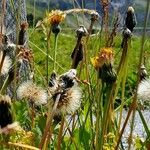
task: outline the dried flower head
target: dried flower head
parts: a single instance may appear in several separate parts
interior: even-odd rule
[[[147,75],[148,75],[147,72],[147,71],[144,65],[142,65],[140,69],[141,70],[140,75],[140,79],[141,81],[146,79]]]
[[[67,114],[71,114],[75,112],[80,106],[81,102],[81,98],[82,94],[81,93],[81,89],[77,86],[73,86],[73,87],[68,89],[61,93],[60,99],[57,107],[56,114],[57,115],[63,114],[65,115]],[[56,96],[55,94],[53,98],[54,100],[55,102],[55,96]]]
[[[11,100],[9,96],[5,95],[0,95],[0,128],[4,128],[5,127],[9,124],[12,124],[13,120],[13,118],[11,110]]]
[[[0,74],[5,75],[3,74],[7,74],[11,66],[12,62],[10,58],[8,57],[10,56],[5,55],[5,57],[3,61],[3,64],[2,61],[3,57],[3,53],[4,52],[0,51],[0,64],[1,66],[1,62],[2,64],[1,72]]]
[[[20,26],[20,27],[22,30],[26,30],[28,27],[29,26],[27,22],[22,22]]]
[[[48,88],[53,89],[49,91],[52,91],[52,108],[54,104],[58,95],[60,94],[60,97],[57,108],[55,116],[60,115],[64,114],[64,115],[68,114],[72,114],[73,113],[80,107],[81,99],[81,90],[77,83],[76,78],[76,70],[74,69],[70,69],[69,71],[63,74],[58,77],[57,76],[52,74],[50,81],[50,87]]]
[[[102,48],[99,53],[98,56],[97,56],[93,58],[91,58],[92,65],[93,65],[96,70],[97,70],[101,67],[102,67],[104,63],[112,63],[114,54],[113,53],[112,48]]]
[[[87,29],[82,25],[80,25],[78,29],[76,31],[77,37],[79,37],[86,36],[88,33]]]
[[[91,15],[91,21],[97,21],[100,16],[99,16],[98,12],[92,12]]]
[[[23,98],[27,99],[32,102],[38,105],[39,104],[45,104],[47,103],[47,99],[48,97],[47,92],[40,87],[36,86],[32,81],[28,81],[23,83],[22,83],[17,90],[17,95],[19,99],[25,99]]]
[[[132,32],[137,23],[136,18],[133,7],[129,6],[131,7],[128,7],[127,14],[125,21],[126,28],[127,28]]]
[[[150,81],[148,78],[147,80],[143,80],[139,85],[138,90],[138,99],[144,102],[150,102]]]
[[[21,59],[23,59],[27,60],[31,63],[33,59],[33,55],[32,50],[24,47],[20,47],[19,50],[18,58],[19,57]]]
[[[48,12],[46,19],[43,21],[52,25],[58,24],[64,20],[66,16],[66,15],[63,11],[57,10],[52,10],[49,14]]]

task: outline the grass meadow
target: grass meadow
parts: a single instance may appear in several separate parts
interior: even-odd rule
[[[126,24],[124,28],[118,30],[118,20],[116,15],[111,29],[109,29],[108,20],[108,11],[106,6],[102,3],[104,10],[103,18],[101,24],[97,12],[85,9],[76,9],[64,11],[55,10],[47,13],[46,17],[34,27],[24,27],[18,30],[18,34],[23,30],[28,36],[27,40],[28,45],[16,43],[11,44],[6,42],[0,41],[3,47],[0,51],[0,77],[2,82],[0,86],[0,149],[5,150],[39,150],[37,149],[46,150],[117,150],[150,150],[150,132],[149,125],[146,121],[142,111],[143,109],[147,109],[139,99],[147,102],[150,98],[142,95],[146,93],[140,95],[139,86],[145,79],[148,83],[148,78],[150,70],[150,38],[145,31],[148,20],[149,5],[150,1],[147,0],[147,5],[144,26],[141,34],[135,32],[127,29],[131,27]],[[84,26],[78,26],[77,29],[70,27],[66,29],[65,25],[65,20],[70,13],[82,14],[84,13],[90,17],[86,30]],[[139,113],[140,119],[145,131],[145,137],[133,136],[135,117],[135,112]],[[8,55],[7,50],[3,50],[4,46],[14,48],[15,54],[11,59],[11,64],[5,72]],[[123,133],[129,123],[129,117],[131,120],[131,127],[125,144],[124,145]],[[99,21],[101,25],[95,34],[92,34],[93,24]],[[22,82],[21,68],[28,71],[23,76]],[[122,120],[122,113],[126,107],[126,117]],[[145,74],[141,68],[144,65],[148,73]],[[126,12],[134,13],[133,8],[129,8]],[[128,21],[133,24],[133,18]],[[10,94],[11,87],[13,89]],[[19,38],[25,39],[20,36]]]

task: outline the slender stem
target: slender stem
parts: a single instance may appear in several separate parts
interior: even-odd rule
[[[115,148],[115,150],[118,150],[120,140],[121,140],[122,135],[124,131],[130,116],[132,112],[132,110],[135,111],[136,109],[137,93],[138,87],[140,80],[141,67],[144,51],[144,45],[146,32],[146,28],[149,14],[150,2],[150,0],[147,0],[147,5],[145,18],[144,23],[143,36],[142,34],[141,47],[140,56],[139,60],[138,71],[137,77],[136,90],[135,94],[133,98],[133,101],[130,108],[129,109],[128,113],[122,128],[120,132],[119,138],[118,139],[117,144]],[[131,138],[131,135],[130,136]]]
[[[51,31],[52,29],[50,25],[50,28],[47,34],[47,43],[46,56],[47,56],[46,59],[46,70],[47,76],[46,74],[47,83],[48,85],[49,79],[49,68],[48,70],[49,62],[49,56],[50,42]]]
[[[146,29],[149,16],[150,4],[150,0],[147,0],[146,15],[145,14],[144,26],[142,40],[141,47],[140,56],[138,70],[136,89],[135,97],[134,99],[136,104],[137,98],[137,93],[138,87],[140,80],[141,69],[140,68],[142,64],[144,53],[144,45],[146,33]],[[136,107],[134,107],[133,112],[131,124],[131,129],[130,133],[129,138],[132,139],[133,132],[134,128],[135,115]],[[131,141],[130,139],[128,150],[132,149],[131,148],[132,140]]]
[[[52,120],[54,116],[56,110],[60,97],[61,94],[58,94],[55,101],[53,108],[51,112],[51,114],[47,114],[50,116],[48,116],[49,120],[48,120],[45,128],[44,133],[41,140],[39,147],[41,150],[43,150],[44,145],[47,145],[49,140],[51,136],[51,131],[52,129],[51,128]]]
[[[65,121],[63,116],[61,123],[60,129],[59,130],[58,141],[58,145],[57,150],[61,150],[61,146],[62,138],[64,123]]]
[[[58,34],[55,34],[54,48],[54,56],[53,57],[54,61],[53,66],[53,70],[56,71],[56,66],[57,52],[57,44],[58,38]]]
[[[106,89],[107,88],[106,100],[108,100],[106,103],[105,101],[104,112],[102,120],[102,127],[101,131],[102,135],[101,133],[100,148],[98,149],[102,150],[103,148],[104,141],[104,137],[107,133],[108,126],[110,121],[111,121],[111,117],[108,115],[110,115],[111,107],[111,102],[113,94],[113,86],[115,85],[111,84],[113,85],[107,85]]]

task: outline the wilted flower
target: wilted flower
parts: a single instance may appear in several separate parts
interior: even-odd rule
[[[52,25],[57,24],[58,24],[64,20],[66,16],[66,15],[63,11],[57,10],[52,10],[51,12],[47,14],[46,19],[43,21]]]
[[[3,64],[2,61],[3,57],[3,53],[4,52],[0,51],[0,66],[1,64],[2,63],[2,66],[0,74],[5,75],[3,74],[7,74],[11,66],[12,62],[10,58],[8,57],[10,56],[5,55],[3,62]]]
[[[28,23],[26,22],[22,22],[24,23],[21,23],[20,27],[21,29],[19,33],[19,39],[18,44],[20,45],[24,45],[26,41],[25,34],[26,34],[26,30],[28,27]]]
[[[47,99],[48,97],[47,92],[40,87],[36,86],[32,81],[29,81],[22,83],[17,90],[17,95],[19,99],[21,99],[25,98],[34,103],[38,105],[39,104],[45,104],[47,103]]]
[[[80,61],[82,61],[83,57],[83,46],[81,42],[79,45],[80,46],[76,46],[73,51],[71,55],[71,57],[73,61],[73,63],[72,68],[76,69]]]
[[[110,84],[116,80],[116,74],[113,68],[113,55],[112,48],[103,48],[96,57],[91,59],[91,61],[94,67],[98,72],[99,74],[99,78],[103,80],[101,81],[107,82],[105,83],[110,83]]]
[[[27,60],[28,61],[31,63],[33,59],[33,54],[31,49],[23,47],[20,47],[19,50],[18,58]]]
[[[132,32],[134,27],[135,27],[137,23],[136,18],[133,7],[129,6],[131,7],[128,7],[126,20],[125,21],[126,28],[127,28]]]
[[[148,79],[146,80],[141,80],[143,81],[139,84],[138,91],[138,99],[144,102],[149,102],[150,100],[150,80]]]
[[[72,64],[72,68],[76,69],[80,61],[82,61],[83,57],[83,50],[82,37],[87,35],[88,33],[87,29],[82,25],[80,26],[79,27],[76,31],[77,37],[78,38],[77,41],[76,45],[71,55],[72,61],[73,59]]]
[[[10,124],[12,124],[13,120],[12,112],[10,111],[12,111],[11,108],[11,100],[9,96],[5,95],[0,95],[0,128],[3,128]]]
[[[80,25],[78,29],[76,31],[77,37],[79,37],[86,36],[88,33],[87,29],[82,25]]]
[[[99,15],[97,12],[92,12],[91,15],[91,21],[97,21],[100,16]]]
[[[112,48],[102,48],[98,55],[99,56],[97,56],[93,58],[91,58],[92,65],[93,65],[96,70],[97,70],[101,67],[102,67],[104,63],[112,63],[114,54],[113,53]]]

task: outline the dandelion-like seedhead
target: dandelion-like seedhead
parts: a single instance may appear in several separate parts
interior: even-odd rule
[[[51,80],[50,78],[51,83],[49,89],[50,87],[50,91],[52,91],[52,104],[52,108],[58,95],[60,94],[60,98],[58,104],[55,115],[60,115],[64,114],[64,115],[68,114],[72,114],[73,113],[80,107],[81,99],[82,95],[81,90],[77,83],[76,78],[76,70],[74,69],[70,69],[69,71],[63,74],[58,77],[51,75]]]
[[[143,80],[139,85],[138,90],[137,94],[138,92],[138,99],[143,102],[148,102],[149,104],[150,100],[150,81],[148,78],[147,80]]]
[[[45,17],[44,22],[52,25],[58,24],[64,20],[66,16],[66,15],[63,11],[57,10],[52,10],[51,12],[47,14],[46,19]]]
[[[61,94],[59,102],[57,107],[56,114],[57,115],[64,114],[64,115],[68,114],[72,114],[78,109],[79,109],[81,103],[81,99],[82,95],[81,90],[78,86],[75,86],[67,90],[62,93]],[[55,99],[54,100],[55,102]]]
[[[2,62],[3,55],[3,51],[0,51],[0,65],[2,63],[1,73],[0,74],[4,75],[7,74],[11,66],[12,62],[10,58],[8,57],[10,56],[5,55],[5,57],[3,63]]]
[[[101,67],[102,67],[104,63],[112,63],[113,61],[113,56],[114,56],[112,48],[102,48],[99,53],[98,56],[97,56],[93,58],[91,58],[92,65],[93,65],[96,70],[97,70]]]
[[[18,87],[17,91],[17,95],[19,99],[27,99],[32,102],[38,105],[42,104],[46,104],[47,102],[48,96],[46,90],[44,90],[40,87],[36,86],[32,81],[28,81],[23,83]]]

